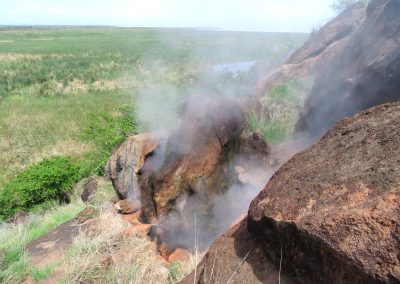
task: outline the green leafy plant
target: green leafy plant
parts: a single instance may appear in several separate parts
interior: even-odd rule
[[[68,201],[68,197],[72,190],[73,186],[80,178],[80,168],[69,156],[56,156],[45,159],[39,163],[31,166],[20,173],[3,188],[0,195],[0,218],[4,219],[21,210],[28,210],[36,205],[44,203],[50,200]]]

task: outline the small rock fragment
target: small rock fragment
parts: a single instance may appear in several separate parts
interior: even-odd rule
[[[140,210],[141,208],[141,203],[139,200],[135,200],[126,199],[118,201],[114,206],[120,213],[125,214],[129,214],[134,213]]]

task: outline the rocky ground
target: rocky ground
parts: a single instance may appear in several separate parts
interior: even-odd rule
[[[235,280],[252,279],[252,283],[273,283],[280,275],[283,283],[398,283],[400,276],[399,244],[400,204],[400,143],[400,103],[394,103],[372,108],[340,122],[318,142],[306,150],[297,154],[275,173],[265,188],[252,202],[250,206],[248,219],[243,221],[215,242],[197,269],[197,275],[192,274],[182,282],[191,284],[194,280],[199,283],[227,283],[232,276]]]

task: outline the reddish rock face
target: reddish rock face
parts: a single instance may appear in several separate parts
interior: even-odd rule
[[[169,256],[168,261],[168,262],[172,264],[174,263],[181,262],[185,261],[191,257],[191,253],[184,249],[178,248]]]
[[[266,187],[251,204],[248,217],[216,240],[194,272],[181,282],[184,283],[278,283],[280,277],[280,283],[399,283],[400,277],[400,103],[383,105],[363,112],[352,118],[346,119],[339,123],[316,144],[294,156],[271,178]]]
[[[125,199],[117,202],[114,206],[120,213],[127,214],[131,214],[141,210],[141,204],[140,200],[135,200]]]
[[[400,100],[400,52],[398,39],[400,38],[400,2],[396,0],[373,0],[368,6],[365,19],[351,36],[343,49],[334,56],[330,63],[325,65],[317,75],[312,91],[307,99],[303,113],[297,125],[297,131],[308,134],[313,138],[317,138],[338,121],[346,116],[351,116],[360,111],[381,104]]]
[[[107,165],[107,173],[119,195],[129,199],[116,203],[120,211],[127,213],[140,211],[142,215],[140,219],[151,224],[157,224],[162,236],[158,234],[162,241],[166,241],[171,251],[181,247],[186,248],[193,247],[194,234],[195,230],[201,230],[202,246],[206,247],[220,233],[229,227],[229,220],[239,216],[246,212],[249,201],[264,187],[267,173],[255,169],[268,167],[270,150],[268,145],[260,134],[244,134],[245,116],[236,100],[216,98],[203,101],[204,97],[194,97],[187,102],[178,125],[164,136],[154,133],[132,136],[114,152]],[[229,203],[220,198],[230,190]],[[224,215],[216,221],[216,214]],[[251,175],[257,175],[256,179],[251,179]]]
[[[194,103],[189,101],[181,119],[180,126],[170,133],[166,146],[163,162],[161,168],[153,173],[148,182],[154,193],[153,198],[158,216],[165,216],[169,210],[178,205],[175,201],[182,195],[199,193],[204,191],[218,193],[226,189],[226,185],[229,178],[229,161],[238,150],[239,140],[244,127],[244,114],[236,101],[216,99],[206,104],[202,103]]]
[[[360,113],[354,117],[343,120],[332,129],[317,143],[308,149],[297,154],[274,175],[265,188],[250,205],[248,226],[257,236],[267,256],[275,265],[279,264],[282,247],[283,254],[282,267],[284,271],[297,276],[306,277],[317,283],[374,283],[378,282],[395,283],[400,282],[400,118],[400,103],[383,105]]]
[[[317,32],[312,34],[310,38],[305,42],[303,46],[293,53],[286,62],[275,69],[257,84],[256,93],[262,95],[272,87],[277,85],[284,84],[291,80],[307,77],[316,74],[331,62],[337,55],[342,53],[351,38],[357,30],[360,24],[364,21],[366,14],[366,7],[364,3],[358,2],[357,4],[350,7],[343,12],[328,23]]]

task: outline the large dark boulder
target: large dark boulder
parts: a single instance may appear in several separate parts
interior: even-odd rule
[[[252,201],[249,212],[249,229],[256,234],[269,260],[278,265],[282,256],[282,268],[284,272],[297,276],[307,277],[316,283],[399,283],[400,279],[400,103],[392,103],[373,108],[341,121],[332,129],[326,133],[320,141],[308,149],[297,154],[278,170],[261,193]]]
[[[313,138],[318,137],[343,117],[352,115],[360,111],[383,103],[396,101],[400,100],[400,0],[372,0],[368,6],[366,18],[351,37],[346,45],[340,52],[336,54],[332,61],[323,68],[317,77],[311,93],[306,102],[305,108],[297,125],[297,131],[308,134]]]

